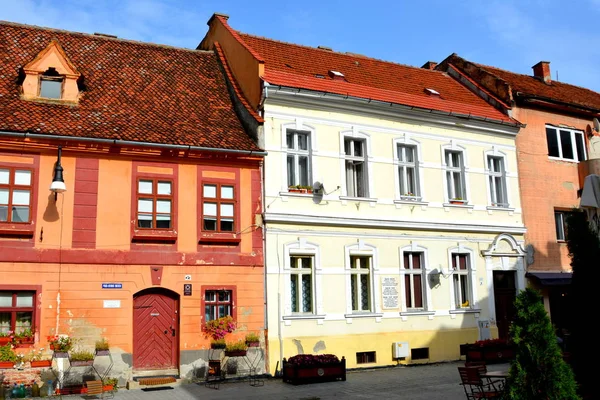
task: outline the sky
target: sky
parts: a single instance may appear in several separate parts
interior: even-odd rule
[[[419,67],[427,61],[441,61],[453,53],[472,61],[530,75],[534,64],[540,61],[549,61],[553,79],[591,89],[600,92],[600,0],[332,0],[326,1],[239,0],[0,0],[0,20],[15,22],[87,33],[107,33],[122,38],[195,49],[208,30],[207,22],[214,12],[230,15],[229,24],[236,30],[273,39],[311,46],[327,46],[336,51],[357,53],[385,60]]]

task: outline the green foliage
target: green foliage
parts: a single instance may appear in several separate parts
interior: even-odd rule
[[[597,266],[600,259],[600,241],[597,235],[590,228],[584,212],[580,210],[574,210],[566,222],[567,227],[566,238],[573,274],[572,282],[569,295],[571,310],[586,304],[593,304],[595,300],[596,285],[600,277],[600,270]],[[589,346],[596,342],[595,331],[589,327],[589,322],[582,318],[578,318],[578,313],[572,313],[570,323],[571,335],[569,343],[569,350],[572,356],[572,363],[576,378],[581,388],[582,393],[590,393],[594,390],[595,370],[589,367]]]
[[[260,340],[259,336],[256,334],[252,332],[251,332],[247,334],[245,338],[245,342],[259,342]]]
[[[75,350],[77,351],[72,351],[70,354],[70,359],[73,361],[89,361],[94,359],[94,353],[91,352],[86,350]]]
[[[516,314],[510,329],[511,339],[515,346],[516,352],[515,360],[511,363],[510,372],[507,382],[507,392],[503,398],[513,400],[574,400],[579,398],[576,392],[577,388],[573,373],[569,365],[563,360],[561,350],[558,345],[552,325],[542,302],[542,297],[539,292],[528,287],[518,295],[515,301]]]
[[[110,347],[107,339],[103,337],[101,340],[95,342],[95,350],[109,350]]]
[[[226,352],[233,351],[243,351],[248,349],[247,345],[246,345],[245,341],[239,341],[231,343],[227,343],[225,350]]]
[[[17,356],[10,343],[4,346],[0,346],[0,361],[12,362],[16,362],[17,360]]]
[[[113,391],[117,391],[118,389],[118,384],[119,380],[118,378],[114,378],[110,377],[112,378],[106,378],[103,383],[103,385],[112,385],[113,387]]]

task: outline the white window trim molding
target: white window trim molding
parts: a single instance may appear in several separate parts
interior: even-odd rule
[[[282,156],[281,159],[281,171],[285,171],[281,174],[281,192],[288,193],[287,176],[287,155],[288,151],[287,142],[287,130],[304,131],[309,132],[310,140],[309,162],[310,164],[310,184],[314,183],[318,174],[318,166],[316,154],[318,149],[317,144],[316,130],[313,126],[305,124],[301,118],[296,118],[295,122],[285,124],[281,124],[281,129],[280,136],[281,144],[280,148]]]
[[[400,283],[401,303],[400,312],[410,314],[425,314],[433,311],[431,291],[429,283],[429,276],[431,272],[431,268],[429,267],[428,256],[428,248],[419,245],[415,242],[411,242],[410,245],[399,248],[400,266]],[[404,252],[419,252],[423,253],[422,260],[423,264],[422,269],[425,272],[422,274],[424,302],[425,308],[421,310],[408,310],[406,305],[405,296],[406,287],[405,286],[405,274],[404,258],[403,256]]]
[[[379,279],[379,268],[378,251],[376,247],[366,243],[361,238],[354,244],[345,246],[344,250],[345,254],[345,264],[344,268],[346,277],[346,311],[345,316],[347,320],[354,317],[367,316],[373,316],[377,318],[379,322],[383,314],[381,310],[379,287],[376,283]],[[370,272],[371,298],[372,310],[369,312],[353,312],[351,298],[352,298],[351,289],[351,256],[368,256],[372,259]]]
[[[465,147],[461,145],[457,144],[455,140],[451,140],[450,143],[445,144],[440,146],[441,154],[442,176],[444,184],[444,206],[451,205],[448,193],[448,185],[446,173],[447,171],[447,167],[445,153],[447,150],[456,151],[460,151],[462,154],[464,174],[464,178],[465,190],[466,197],[464,205],[468,205],[471,200],[470,192],[469,175],[469,163],[467,151]]]
[[[469,290],[473,300],[468,309],[457,309],[454,294],[454,285],[453,280],[450,283],[451,290],[450,291],[450,312],[461,312],[479,310],[479,302],[477,297],[476,278],[476,264],[475,255],[476,253],[472,248],[466,247],[461,243],[456,246],[447,249],[447,256],[449,275],[455,274],[452,268],[452,253],[468,254],[469,258],[469,262],[468,266],[469,270],[468,274],[469,276]],[[450,279],[454,279],[451,276]]]
[[[321,251],[318,244],[306,241],[304,238],[299,238],[297,241],[284,244],[284,262],[282,270],[280,270],[284,283],[285,292],[284,299],[284,311],[282,319],[320,319],[324,318],[323,307],[322,272],[321,259],[320,255]],[[313,274],[312,278],[314,287],[313,299],[314,303],[314,312],[311,314],[294,314],[291,310],[291,293],[289,287],[289,283],[291,276],[290,256],[310,256],[314,257]]]
[[[483,155],[484,159],[484,169],[486,177],[487,208],[493,210],[515,210],[509,206],[511,206],[511,192],[510,188],[509,179],[510,172],[508,168],[508,163],[507,161],[508,157],[506,153],[498,150],[494,145],[491,150],[485,151]],[[508,205],[507,207],[503,207],[497,206],[492,205],[491,190],[489,181],[490,173],[489,165],[488,160],[488,156],[498,157],[503,159],[504,169],[504,182],[506,189],[506,193]]]
[[[550,128],[556,130],[556,136],[559,146],[559,157],[547,155],[549,159],[568,162],[579,163],[578,156],[578,152],[576,144],[575,135],[577,133],[582,135],[584,156],[582,160],[588,160],[588,154],[586,147],[586,143],[584,131],[568,127],[563,127],[549,124],[545,124],[545,128]],[[562,157],[562,147],[560,137],[560,130],[569,131],[571,139],[571,143],[573,150],[574,155],[574,159],[571,159]],[[546,139],[546,143],[548,147],[548,143]]]
[[[417,201],[419,204],[426,203],[425,198],[425,186],[423,182],[423,168],[424,164],[423,159],[421,142],[414,139],[406,132],[403,136],[399,137],[393,138],[392,143],[393,154],[392,156],[394,168],[395,184],[395,201],[412,203],[412,200],[402,199],[402,194],[400,193],[399,182],[400,184],[399,164],[397,154],[397,149],[398,145],[404,145],[413,146],[416,148],[417,160],[415,167],[417,169],[418,183],[420,195],[420,199]]]
[[[371,142],[371,136],[367,133],[358,130],[358,128],[354,125],[352,130],[347,130],[341,131],[339,136],[340,150],[339,156],[340,160],[341,193],[339,198],[343,198],[355,200],[360,199],[354,197],[348,196],[346,177],[346,167],[345,163],[346,159],[345,148],[345,138],[352,138],[365,140],[366,159],[367,163],[368,199],[376,200],[376,196],[374,196],[373,187],[372,171],[373,169],[373,160]]]

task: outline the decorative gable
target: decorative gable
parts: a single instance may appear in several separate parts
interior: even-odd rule
[[[22,68],[25,75],[22,85],[22,98],[29,100],[47,100],[51,101],[75,103],[78,101],[79,95],[78,81],[81,75],[69,60],[57,40],[52,40],[47,47],[38,54],[35,59]]]

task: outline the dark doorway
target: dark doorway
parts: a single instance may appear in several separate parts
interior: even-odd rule
[[[514,302],[516,297],[516,273],[513,271],[493,271],[494,297],[496,316],[496,321],[498,329],[499,338],[504,339],[509,339],[509,329],[515,314]]]

